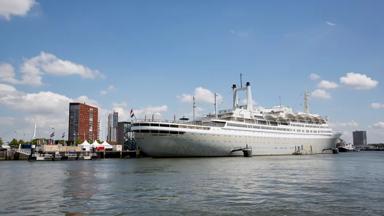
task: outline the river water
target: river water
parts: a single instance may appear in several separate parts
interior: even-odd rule
[[[38,162],[16,161],[0,161],[0,214],[13,215],[177,215],[349,215],[384,215],[384,152],[358,152],[348,153],[302,156],[266,156],[247,158],[242,157],[228,158],[180,158],[158,159],[146,158],[121,160],[117,159],[86,161]]]

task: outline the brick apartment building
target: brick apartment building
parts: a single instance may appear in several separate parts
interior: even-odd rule
[[[97,140],[99,137],[98,130],[99,132],[98,123],[98,108],[88,105],[84,103],[69,103],[69,118],[68,137],[68,141],[73,142],[79,139],[81,143],[85,140]]]

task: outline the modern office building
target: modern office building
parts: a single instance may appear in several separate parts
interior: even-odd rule
[[[116,144],[117,140],[117,136],[118,118],[118,112],[114,112],[108,115],[108,125],[107,138],[107,142],[111,143],[112,144]]]
[[[118,144],[126,146],[126,148],[130,149],[131,150],[135,150],[136,148],[135,144],[133,141],[133,133],[131,130],[131,126],[132,126],[131,122],[127,122],[125,121],[123,122],[118,122],[117,135],[117,142]]]
[[[353,143],[355,147],[357,147],[366,146],[367,144],[367,138],[366,131],[353,131]]]
[[[68,137],[68,141],[73,142],[78,141],[82,142],[85,140],[91,140],[91,141],[99,139],[98,128],[99,123],[98,120],[98,108],[88,105],[84,103],[69,103],[69,118]]]

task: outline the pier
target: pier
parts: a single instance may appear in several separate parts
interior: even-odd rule
[[[70,146],[48,145],[44,145],[34,149],[2,149],[0,152],[0,160],[29,160],[33,159],[36,160],[36,154],[40,157],[45,158],[45,160],[83,160],[86,156],[90,156],[91,159],[109,159],[113,158],[120,159],[141,157],[140,150],[121,150],[87,151],[83,151],[80,147],[76,146]]]

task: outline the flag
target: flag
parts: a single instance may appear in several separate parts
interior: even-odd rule
[[[55,133],[53,131],[50,135],[51,138],[55,136]]]
[[[62,137],[63,139],[65,136],[65,132],[63,132]]]
[[[130,114],[131,118],[135,117],[133,110],[134,109],[131,109]]]

